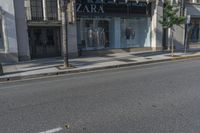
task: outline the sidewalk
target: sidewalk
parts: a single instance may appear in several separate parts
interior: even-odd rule
[[[29,61],[25,62],[21,62],[17,64],[9,65],[3,65],[4,72],[4,76],[0,76],[0,82],[7,81],[24,79],[31,78],[41,77],[46,76],[63,74],[70,73],[75,73],[88,71],[105,69],[107,68],[111,68],[127,66],[145,64],[159,62],[175,60],[185,59],[189,58],[200,57],[200,51],[195,51],[197,52],[188,52],[187,54],[180,52],[175,52],[175,56],[173,57],[170,56],[170,53],[164,52],[151,52],[135,53],[137,52],[131,53],[121,53],[107,54],[100,56],[81,57],[79,58],[74,59],[70,59],[70,64],[75,68],[67,69],[63,70],[59,69],[63,62],[62,58],[39,59],[37,60]]]

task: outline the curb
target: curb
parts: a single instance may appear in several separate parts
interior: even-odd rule
[[[125,64],[114,65],[110,66],[98,67],[90,68],[75,70],[70,70],[55,72],[39,74],[23,76],[18,76],[10,77],[0,78],[0,83],[12,81],[18,81],[28,79],[40,78],[49,76],[53,76],[67,74],[79,73],[84,72],[88,72],[92,71],[108,69],[115,68],[119,68],[131,66],[137,66],[147,64],[159,63],[164,62],[170,61],[185,60],[196,58],[200,58],[200,55],[191,55],[193,56],[177,57],[167,59],[155,60],[154,60],[142,62],[138,62],[138,63],[136,62]]]

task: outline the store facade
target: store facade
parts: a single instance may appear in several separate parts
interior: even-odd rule
[[[77,27],[77,46],[83,50],[99,50],[103,49],[128,48],[152,48],[152,43],[151,39],[152,35],[152,3],[142,2],[137,3],[136,1],[130,1],[126,2],[125,0],[121,0],[116,1],[110,0],[105,1],[91,0],[77,0],[76,3]]]
[[[188,28],[188,40],[190,48],[195,47],[193,48],[197,47],[200,48],[200,2],[196,1],[192,1],[187,3],[186,4],[187,14],[191,16],[191,20],[189,25]]]
[[[72,57],[77,57],[80,50],[85,51],[95,51],[119,49],[129,49],[146,48],[154,50],[161,49],[162,47],[162,26],[159,24],[160,16],[162,16],[162,4],[161,0],[141,0],[137,1],[125,0],[78,0],[74,1],[70,0],[68,6],[69,6],[68,15],[68,54]],[[58,56],[62,56],[63,50],[61,29],[62,31],[61,19],[60,4],[59,0],[17,0],[19,1],[9,0],[9,2],[0,2],[0,6],[2,7],[2,14],[0,11],[0,50],[1,58],[6,56],[5,62],[13,61],[15,62],[34,59],[37,58],[45,58]],[[13,14],[14,18],[9,18],[9,14]],[[8,10],[8,7],[13,7],[12,10]]]

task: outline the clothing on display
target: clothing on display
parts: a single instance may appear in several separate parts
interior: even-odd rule
[[[136,38],[135,37],[135,33],[134,31],[131,27],[127,27],[125,30],[125,35],[127,40],[132,39]]]

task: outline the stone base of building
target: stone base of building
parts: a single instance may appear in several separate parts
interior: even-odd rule
[[[109,54],[118,53],[133,52],[145,52],[150,51],[148,52],[155,51],[151,48],[125,48],[121,49],[110,49],[96,50],[83,51],[79,51],[79,56],[94,55],[100,55]],[[162,48],[156,48],[156,51],[158,51],[162,50]]]
[[[157,51],[162,51],[163,49],[163,47],[152,47],[152,49],[151,47],[152,51],[156,52]]]
[[[27,61],[31,60],[30,56],[19,56],[19,61]]]
[[[0,62],[3,63],[15,63],[19,62],[18,55],[19,54],[13,53],[0,53]]]
[[[69,54],[69,58],[73,59],[71,58],[77,58],[78,57],[78,53],[76,52],[70,52]]]

